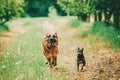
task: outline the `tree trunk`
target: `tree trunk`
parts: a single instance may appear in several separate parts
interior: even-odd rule
[[[114,26],[116,29],[120,29],[120,18],[119,13],[120,15],[119,10],[118,10],[114,12],[114,17],[113,15],[114,20],[113,23],[114,21]]]
[[[81,13],[81,20],[83,21],[87,21],[87,14],[85,13]]]
[[[110,25],[110,19],[112,14],[111,10],[110,12],[104,11],[105,17],[105,22],[104,20],[105,24],[106,25],[108,25],[106,26]]]
[[[81,18],[79,13],[77,16],[78,20],[82,19]]]
[[[70,13],[71,12],[67,11],[67,15],[69,18],[70,14]]]
[[[107,19],[106,16],[107,18],[107,11],[104,11],[104,21],[108,20]]]
[[[94,12],[94,20],[96,23],[97,19],[97,14],[98,13]]]
[[[90,22],[90,13],[88,13],[87,18],[88,16],[87,20],[88,18],[88,22]]]
[[[101,21],[102,21],[102,10],[100,10],[100,12],[98,14],[98,20]]]

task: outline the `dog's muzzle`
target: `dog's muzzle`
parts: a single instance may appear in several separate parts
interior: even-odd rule
[[[49,42],[52,46],[54,44],[56,40],[55,39],[54,37],[50,37],[49,40]]]

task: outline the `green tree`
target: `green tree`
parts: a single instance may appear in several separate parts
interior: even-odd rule
[[[49,2],[49,0],[25,0],[26,4],[27,5],[25,9],[28,14],[33,17],[43,16],[47,16],[46,12],[47,14],[48,12],[48,7],[51,5],[47,2]]]
[[[116,29],[120,29],[120,1],[118,0],[112,0],[113,6],[112,4],[113,8],[113,19],[114,25]]]
[[[91,7],[95,16],[95,21],[101,21],[102,19],[102,11],[104,14],[104,21],[106,25],[109,25],[110,23],[110,19],[113,14],[113,21],[115,28],[120,28],[120,1],[118,0],[91,0],[89,5],[90,9]]]
[[[62,7],[62,9],[66,11],[66,13],[71,14],[73,14],[77,16],[79,18],[77,19],[82,19],[84,21],[88,20],[87,19],[87,15],[89,12],[89,7],[88,9],[89,5],[88,7],[89,1],[87,0],[58,0],[58,4]]]
[[[34,17],[44,16],[48,16],[49,11],[49,7],[54,6],[56,9],[58,14],[61,15],[65,15],[65,13],[60,7],[57,3],[57,0],[24,0],[26,4],[26,6],[24,8],[25,11],[29,16]]]
[[[19,16],[20,14],[20,12],[24,11],[22,10],[22,6],[23,2],[18,0],[0,0],[0,24],[3,24],[12,19],[15,17]]]

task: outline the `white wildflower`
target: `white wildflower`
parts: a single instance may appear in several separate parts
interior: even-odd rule
[[[9,55],[9,52],[5,53],[8,55]]]
[[[117,37],[120,38],[120,36]]]
[[[21,62],[23,61],[20,61],[16,62],[16,65],[23,63]]]
[[[14,80],[19,80],[18,77]]]
[[[18,47],[17,50],[18,50],[18,54],[20,54],[20,47]]]
[[[3,65],[2,68],[3,69],[7,66]]]

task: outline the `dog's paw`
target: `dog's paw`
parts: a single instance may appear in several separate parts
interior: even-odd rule
[[[84,70],[81,70],[81,72],[84,72]]]
[[[58,65],[54,62],[52,62],[53,67],[54,66],[56,66]]]
[[[44,63],[47,64],[48,64],[48,62]]]

